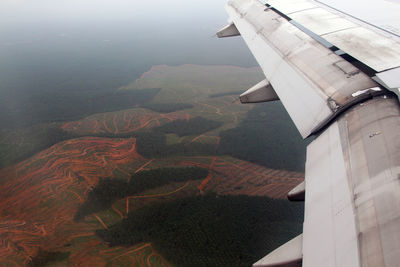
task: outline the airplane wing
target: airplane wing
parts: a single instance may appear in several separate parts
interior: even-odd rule
[[[303,234],[285,244],[257,262],[253,266],[303,266],[307,267],[352,266],[400,266],[400,107],[399,103],[400,71],[400,0],[387,0],[375,1],[371,4],[360,0],[347,1],[335,0],[270,0],[266,1],[250,0],[230,0],[226,6],[231,22],[217,33],[218,37],[236,36],[241,35],[263,70],[266,79],[255,85],[240,96],[241,103],[251,103],[281,100],[303,138],[316,137],[307,147],[305,182],[293,189],[287,197],[292,200],[305,200]]]

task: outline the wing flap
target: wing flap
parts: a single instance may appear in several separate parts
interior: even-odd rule
[[[316,138],[307,148],[307,155],[305,185],[299,185],[289,194],[297,196],[305,193],[305,213],[302,244],[303,266],[394,266],[400,262],[400,209],[400,185],[398,181],[400,176],[400,111],[398,99],[375,83],[363,70],[394,92],[399,93],[397,87],[400,61],[397,37],[381,34],[380,29],[372,29],[354,18],[350,19],[340,12],[322,8],[323,4],[309,0],[269,0],[267,7],[255,0],[230,0],[226,8],[233,22],[260,65],[267,79],[282,102],[303,137],[318,131]],[[280,248],[257,263],[261,266],[283,266],[293,263],[278,255],[293,255]],[[364,64],[361,71],[358,67],[360,62]],[[301,23],[295,21],[290,18],[295,16]],[[370,66],[375,73],[371,73],[366,65]],[[342,49],[353,57],[347,55],[337,48]],[[342,44],[336,48],[332,44]],[[351,64],[345,58],[355,63]]]
[[[360,27],[358,25],[352,22],[345,18],[333,13],[326,10],[320,7],[315,8],[294,13],[289,15],[293,20],[307,28],[314,33],[321,36],[334,32],[356,27]]]
[[[305,214],[303,232],[303,266],[324,266],[328,267],[341,266],[360,266],[358,259],[359,259],[356,225],[355,223],[351,197],[352,193],[349,186],[347,173],[341,145],[341,139],[338,124],[334,123],[307,147],[305,206]]]
[[[378,72],[398,67],[400,66],[400,38],[391,31],[392,35],[378,27],[374,27],[360,20],[338,11],[318,2],[311,0],[287,0],[283,1],[275,0],[268,0],[268,5],[281,12],[297,23],[329,42],[374,70]],[[399,5],[394,4],[395,10],[400,10]]]
[[[351,93],[377,86],[370,78],[355,67],[296,27],[279,14],[255,0],[230,0],[227,6],[227,10],[233,22],[260,65],[265,75],[275,90],[302,136],[306,137],[311,134],[314,129],[334,113],[338,107],[353,99]],[[346,69],[352,71],[342,71]]]
[[[378,77],[384,82],[386,86],[390,89],[400,88],[400,66],[399,68],[393,69],[383,72],[377,74]]]
[[[297,12],[303,10],[307,10],[312,9],[318,7],[317,4],[307,0],[293,0],[289,1],[275,0],[270,0],[265,2],[269,3],[268,4],[275,7],[275,6],[279,7],[279,11],[283,13],[288,14],[295,12]]]
[[[369,29],[361,27],[354,28],[350,28],[335,32],[330,33],[323,36],[326,40],[333,44],[360,61],[378,72],[398,67],[400,67],[400,44],[393,40],[380,35]]]
[[[328,128],[307,147],[305,211],[303,234],[303,266],[395,266],[400,260],[400,230],[398,226],[400,219],[400,185],[398,181],[400,173],[400,110],[397,98],[377,97],[353,108]]]

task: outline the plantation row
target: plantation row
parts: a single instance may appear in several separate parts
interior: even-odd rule
[[[208,194],[204,196],[194,196],[161,203],[157,204],[134,211],[125,219],[106,230],[98,230],[97,234],[112,246],[121,245],[132,245],[142,242],[149,242],[170,262],[178,266],[249,266],[270,251],[301,232],[302,228],[303,209],[301,204],[294,204],[284,200],[278,200],[265,197],[233,196],[218,196],[214,194]]]
[[[249,111],[247,118],[242,121],[238,127],[220,133],[221,140],[218,152],[220,154],[230,155],[234,157],[270,168],[304,172],[304,167],[306,146],[309,141],[303,140],[280,102],[257,104],[253,109]]]
[[[155,128],[150,132],[136,134],[138,152],[145,157],[165,157],[174,155],[183,156],[208,155],[229,155],[247,161],[262,165],[269,168],[290,170],[293,171],[304,171],[304,167],[306,146],[310,141],[303,141],[301,137],[298,133],[281,103],[275,102],[276,103],[259,104],[249,112],[247,118],[242,121],[238,127],[224,131],[220,133],[221,140],[218,149],[215,145],[209,144],[202,144],[197,142],[191,143],[183,143],[167,145],[165,134],[170,133],[174,133],[180,136],[193,135],[197,135],[219,127],[221,123],[199,117],[194,118],[188,121],[184,120],[177,120],[166,124],[160,127]]]
[[[200,167],[173,167],[171,168],[164,168],[142,171],[132,175],[129,182],[124,180],[116,179],[102,179],[88,194],[87,200],[79,207],[77,212],[75,215],[75,220],[81,220],[87,215],[109,208],[115,200],[134,195],[143,191],[162,186],[169,183],[176,182],[181,182],[191,180],[196,180],[205,178],[208,174],[208,170]]]

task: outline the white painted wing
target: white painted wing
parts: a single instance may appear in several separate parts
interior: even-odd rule
[[[375,82],[351,64],[312,38],[279,14],[255,0],[235,0],[228,3],[227,10],[231,19],[260,65],[267,79],[274,88],[302,136],[307,137],[320,125],[331,116],[342,106],[353,99],[352,94],[358,91],[377,86]]]
[[[303,138],[315,134],[315,139],[307,148],[307,156],[305,182],[305,215],[302,239],[297,238],[257,262],[255,266],[299,266],[299,245],[303,255],[302,262],[304,267],[325,266],[400,266],[400,111],[398,99],[388,89],[398,94],[400,58],[400,45],[395,26],[375,26],[365,19],[359,19],[348,12],[339,12],[330,0],[270,0],[263,3],[256,0],[230,0],[226,8],[237,34],[241,35],[260,65],[267,79],[243,94],[247,97],[244,102],[255,102],[275,100],[272,89],[282,102]],[[300,185],[290,196],[295,200],[302,197]],[[397,9],[393,8],[392,13],[399,9],[399,0],[392,0]],[[400,20],[400,16],[381,21]]]

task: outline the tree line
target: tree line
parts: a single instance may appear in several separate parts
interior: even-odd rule
[[[119,199],[139,193],[147,190],[165,185],[169,183],[203,179],[208,175],[208,170],[200,167],[167,167],[169,168],[164,168],[142,171],[132,175],[129,181],[118,179],[113,179],[109,178],[101,179],[97,185],[89,191],[86,201],[79,207],[75,216],[75,220],[79,221],[87,215],[109,208],[110,208],[113,202]]]
[[[129,214],[128,218],[112,226],[107,230],[98,230],[96,234],[111,246],[134,245],[141,242],[151,242],[155,249],[172,264],[179,266],[249,266],[283,243],[291,239],[302,231],[303,207],[301,203],[291,203],[285,200],[278,200],[265,197],[235,196],[222,196],[211,193],[203,196],[194,196],[156,204],[136,210]]]
[[[249,111],[247,118],[242,121],[236,128],[230,129],[220,133],[221,140],[218,153],[230,155],[238,158],[244,160],[259,164],[269,168],[282,169],[297,171],[304,171],[306,147],[310,140],[304,141],[301,137],[292,121],[280,102],[274,102],[270,103],[261,103],[256,105],[253,109]]]
[[[46,92],[33,94],[26,98],[21,96],[18,106],[0,105],[0,128],[16,128],[25,127],[39,123],[43,123],[64,121],[77,120],[89,115],[101,112],[108,112],[126,109],[143,105],[151,100],[154,96],[158,94],[161,88],[151,88],[153,89],[130,90],[125,91],[109,92],[98,94],[81,93],[83,94],[60,92]]]

